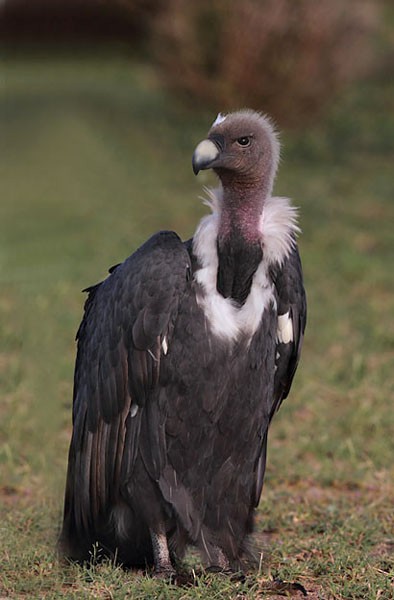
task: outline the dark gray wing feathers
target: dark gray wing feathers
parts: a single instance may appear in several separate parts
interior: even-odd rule
[[[306,299],[304,287],[301,262],[297,246],[295,246],[282,268],[276,272],[274,280],[277,296],[278,315],[287,315],[291,319],[293,331],[292,341],[282,344],[278,339],[274,390],[274,403],[271,413],[271,418],[282,402],[288,395],[299,360],[301,351],[306,323]]]
[[[277,316],[287,314],[292,323],[293,333],[291,342],[283,343],[277,340],[275,365],[274,392],[269,417],[269,423],[283,401],[288,395],[299,361],[306,323],[306,297],[304,288],[301,262],[297,246],[295,245],[291,253],[284,263],[282,267],[277,266],[272,270],[271,275],[275,286],[277,303]],[[258,505],[262,490],[266,464],[268,428],[262,434],[262,442],[259,455],[256,464],[256,472],[254,502],[254,506]]]
[[[122,264],[111,270],[110,276],[100,284],[88,288],[89,295],[86,301],[84,316],[77,334],[78,345],[74,383],[73,418],[73,434],[70,450],[69,470],[67,480],[65,510],[65,526],[76,530],[73,538],[83,539],[83,532],[94,530],[96,520],[104,513],[119,489],[121,479],[130,477],[138,445],[141,425],[141,412],[158,380],[162,353],[161,346],[163,337],[167,336],[166,343],[170,345],[170,339],[180,300],[185,290],[190,266],[189,255],[178,236],[172,232],[161,232],[155,235]]]

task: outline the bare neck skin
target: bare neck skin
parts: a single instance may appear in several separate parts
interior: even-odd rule
[[[267,182],[260,178],[257,180],[234,180],[220,174],[220,178],[223,186],[223,201],[218,235],[219,241],[227,239],[234,233],[238,234],[247,244],[255,244],[260,242],[261,234],[259,227],[260,219],[264,206],[264,202],[268,195],[270,187]]]

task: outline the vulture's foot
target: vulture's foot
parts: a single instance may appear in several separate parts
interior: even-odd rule
[[[220,547],[216,546],[211,552],[210,557],[210,563],[205,570],[208,573],[213,573],[222,574],[229,577],[233,580],[242,582],[246,579],[242,572],[233,570],[230,565],[230,562],[227,557],[223,551]]]
[[[205,572],[208,573],[221,574],[229,577],[235,581],[242,581],[245,579],[243,574],[239,571],[235,571],[231,566],[230,562],[223,550],[218,546],[214,546],[210,548],[209,557],[208,555],[209,561],[208,565],[205,569]]]
[[[176,578],[177,578],[177,574],[175,570],[172,566],[170,566],[163,568],[164,567],[155,568],[153,572],[153,576],[154,578],[166,580],[170,582],[175,582]]]

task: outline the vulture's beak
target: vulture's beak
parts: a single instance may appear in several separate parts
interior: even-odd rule
[[[220,152],[220,148],[215,142],[210,139],[205,139],[198,144],[193,154],[192,161],[193,170],[196,176],[199,171],[210,168],[213,162],[219,156]]]

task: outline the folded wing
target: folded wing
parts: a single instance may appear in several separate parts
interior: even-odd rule
[[[86,302],[84,316],[77,334],[78,346],[74,384],[73,415],[73,434],[70,448],[66,490],[64,522],[61,542],[67,553],[75,558],[86,554],[86,543],[93,538],[108,515],[108,510],[116,501],[122,481],[131,477],[138,447],[150,440],[140,440],[141,415],[158,382],[161,362],[168,351],[180,301],[186,288],[190,270],[189,254],[176,234],[171,232],[160,232],[154,236],[122,264],[115,267],[105,281],[88,289],[89,295]]]

